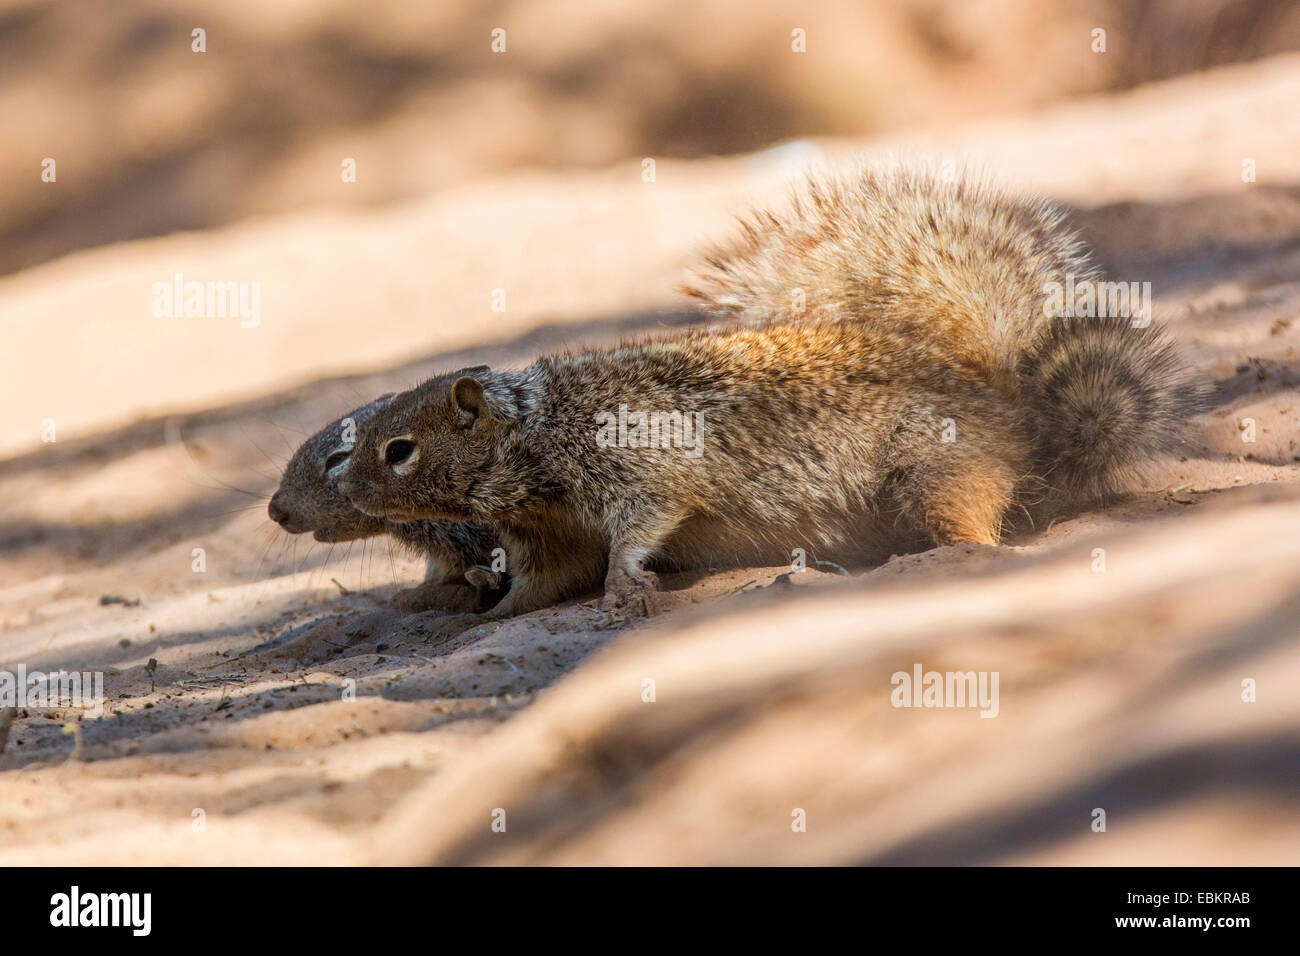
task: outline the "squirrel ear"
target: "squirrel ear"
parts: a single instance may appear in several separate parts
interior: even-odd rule
[[[472,424],[486,408],[486,403],[481,383],[471,377],[465,376],[457,380],[452,387],[452,399],[458,414],[458,418],[463,425]]]

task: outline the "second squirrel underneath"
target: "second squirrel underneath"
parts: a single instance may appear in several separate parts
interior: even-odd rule
[[[491,614],[520,614],[593,588],[604,578],[606,608],[645,612],[656,580],[649,567],[703,567],[742,563],[787,563],[796,547],[820,558],[854,562],[886,555],[905,539],[938,544],[997,543],[1015,515],[1079,507],[1121,487],[1136,465],[1170,444],[1197,393],[1164,331],[1119,317],[1072,317],[1045,310],[1047,283],[1095,277],[1075,238],[1046,206],[1020,203],[977,183],[948,184],[915,172],[862,173],[810,181],[788,211],[754,216],[733,249],[712,255],[689,290],[715,315],[740,319],[736,326],[601,349],[548,355],[520,372],[471,368],[441,376],[396,396],[363,427],[338,487],[360,511],[395,522],[435,518],[489,524],[505,546],[512,588]],[[807,313],[791,315],[789,304],[798,289]]]

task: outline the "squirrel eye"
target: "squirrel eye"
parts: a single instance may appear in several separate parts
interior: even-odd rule
[[[407,438],[396,438],[389,441],[384,448],[384,461],[390,466],[395,467],[408,462],[417,451],[417,443]]]
[[[325,462],[325,469],[326,473],[331,472],[347,462],[350,457],[350,452],[346,451],[336,451],[329,456]]]

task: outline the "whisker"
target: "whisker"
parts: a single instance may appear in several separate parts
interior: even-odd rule
[[[262,511],[265,509],[260,502],[233,509],[213,512],[205,512],[198,515],[199,519],[209,519],[225,517],[247,513],[255,511]]]
[[[399,585],[396,575],[393,554],[393,539],[386,535],[388,544],[388,554],[392,583],[395,587]]]
[[[344,556],[343,563],[344,568],[348,567],[351,552],[355,543],[355,539],[349,542],[347,550]]]
[[[317,570],[323,575],[328,568],[332,553],[336,545],[336,542],[331,542],[325,556],[324,560]]]
[[[219,487],[206,485],[188,476],[183,476],[188,483],[207,490],[227,490],[263,500],[268,500],[272,496],[264,492],[255,492],[229,484],[213,476],[206,474],[202,476],[218,483]]]
[[[246,440],[263,455],[276,471],[278,474],[282,469],[282,465],[274,460],[251,436],[248,432],[246,425],[241,425],[240,430]]]
[[[263,570],[268,555],[272,546],[277,539],[277,535],[273,532],[261,554],[256,568],[255,575],[259,578],[263,577]]]

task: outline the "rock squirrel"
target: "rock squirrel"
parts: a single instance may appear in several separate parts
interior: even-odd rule
[[[1076,316],[1052,303],[1050,285],[1098,279],[1075,237],[1048,206],[1016,201],[977,181],[946,182],[920,172],[859,172],[810,180],[785,212],[763,212],[745,221],[734,248],[710,255],[686,289],[713,314],[738,320],[725,327],[603,349],[548,355],[520,372],[470,368],[437,377],[395,397],[363,427],[338,487],[362,513],[392,521],[435,519],[484,523],[496,529],[507,551],[513,585],[491,614],[523,613],[605,583],[604,607],[645,613],[657,583],[651,567],[713,566],[740,562],[788,563],[795,547],[848,561],[879,559],[905,544],[997,543],[1016,516],[1081,506],[1119,489],[1149,456],[1170,446],[1197,393],[1164,331],[1132,318]]]
[[[360,513],[337,489],[337,479],[350,457],[355,431],[391,401],[391,393],[351,411],[304,441],[287,463],[279,487],[268,502],[268,517],[292,534],[311,532],[316,540],[324,542],[350,541],[387,533],[411,553],[426,559],[426,580],[421,586],[400,592],[393,602],[404,610],[484,610],[505,592],[495,574],[482,572],[491,565],[493,550],[498,547],[496,536],[487,525],[432,520],[395,524]]]

